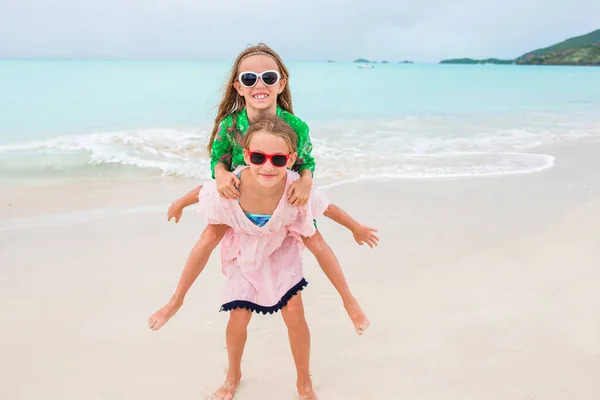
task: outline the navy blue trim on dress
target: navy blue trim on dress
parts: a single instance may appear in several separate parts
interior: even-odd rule
[[[303,277],[299,282],[286,292],[279,302],[272,306],[263,306],[244,300],[235,300],[222,305],[220,311],[230,311],[239,308],[248,310],[259,314],[261,313],[266,315],[267,313],[272,314],[277,312],[283,308],[287,304],[290,299],[305,287],[306,287],[308,283]]]

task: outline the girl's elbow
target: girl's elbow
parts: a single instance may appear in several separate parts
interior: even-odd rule
[[[339,207],[332,203],[330,203],[324,213],[325,216],[330,218],[335,215],[339,211]]]

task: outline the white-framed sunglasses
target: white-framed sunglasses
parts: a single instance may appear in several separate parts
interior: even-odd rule
[[[269,70],[261,73],[252,72],[252,71],[241,72],[238,77],[238,80],[244,87],[249,88],[255,86],[259,78],[261,79],[263,83],[267,86],[272,86],[276,85],[279,81],[281,77],[279,72],[275,70]]]

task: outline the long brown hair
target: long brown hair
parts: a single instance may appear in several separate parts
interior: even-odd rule
[[[289,74],[287,69],[280,56],[272,49],[264,43],[260,43],[257,45],[248,47],[238,55],[231,69],[229,77],[224,87],[222,99],[218,107],[218,111],[216,116],[207,149],[210,155],[212,152],[212,145],[216,137],[219,125],[228,115],[242,111],[245,106],[245,100],[234,88],[233,83],[237,80],[239,67],[243,59],[252,53],[259,52],[265,53],[272,57],[276,62],[282,79],[288,80],[283,90],[277,97],[277,105],[286,111],[293,113],[291,93],[289,89]]]

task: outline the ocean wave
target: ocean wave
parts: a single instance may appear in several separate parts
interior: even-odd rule
[[[48,140],[9,144],[0,146],[0,163],[7,171],[26,175],[28,171],[35,174],[44,169],[54,173],[59,172],[72,173],[97,171],[102,174],[102,167],[123,166],[159,171],[162,176],[175,175],[190,177],[206,177],[200,172],[208,170],[209,162],[205,147],[207,132],[202,130],[143,129],[58,137]]]
[[[430,179],[501,175],[538,172],[554,166],[554,156],[546,154],[534,154],[530,150],[542,145],[600,135],[600,127],[583,126],[562,121],[553,121],[554,128],[544,125],[522,128],[490,127],[484,123],[463,124],[453,119],[424,121],[417,118],[407,118],[397,121],[358,121],[342,124],[317,124],[312,128],[313,154],[318,164],[317,177],[341,182],[350,179],[402,178],[407,179]],[[205,148],[209,131],[202,129],[139,129],[57,137],[52,139],[0,145],[0,174],[7,176],[76,175],[136,174],[189,177],[203,179],[210,179],[210,161]]]

